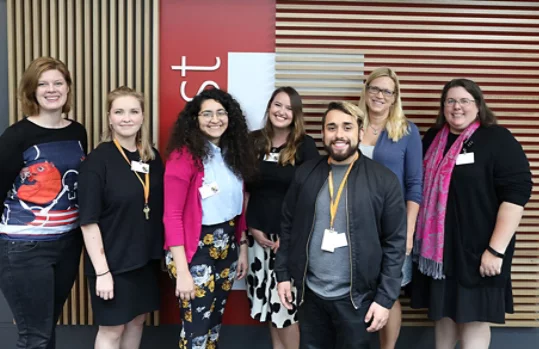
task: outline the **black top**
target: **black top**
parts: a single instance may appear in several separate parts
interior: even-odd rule
[[[3,212],[1,231],[7,234],[0,234],[4,238],[42,240],[53,240],[78,226],[78,211],[77,184],[79,167],[87,152],[87,135],[83,126],[72,119],[68,126],[57,129],[41,127],[25,118],[7,128],[0,138],[0,198],[3,203],[0,212]]]
[[[305,135],[303,141],[298,147],[295,166],[290,165],[282,166],[276,162],[264,161],[264,153],[259,154],[259,177],[257,181],[248,184],[247,189],[250,194],[249,202],[247,210],[247,223],[248,227],[257,229],[267,234],[280,234],[280,221],[282,204],[286,193],[290,184],[293,180],[296,168],[306,161],[320,156],[315,143],[312,137]],[[271,153],[277,153],[284,149],[285,145],[271,149]]]
[[[474,163],[455,166],[451,178],[447,204],[444,239],[444,271],[447,276],[455,276],[462,285],[469,287],[479,286],[496,287],[505,287],[510,276],[511,260],[514,253],[514,237],[506,250],[501,276],[482,278],[479,273],[482,255],[488,246],[495,226],[498,210],[501,203],[506,202],[524,206],[531,196],[532,182],[529,164],[521,145],[507,129],[497,125],[488,127],[479,127],[463,146],[463,152],[474,153]],[[439,130],[429,129],[423,138],[424,154]],[[453,143],[458,136],[449,133],[448,143]]]
[[[146,220],[143,212],[144,206],[144,193],[142,184],[112,141],[101,144],[89,154],[87,160],[83,163],[79,180],[80,210],[81,225],[97,223],[100,228],[109,269],[116,274],[136,269],[145,265],[152,259],[158,259],[162,257],[163,241],[163,182],[164,168],[159,154],[155,148],[156,158],[149,162],[150,168],[150,195],[149,199],[150,215],[150,220]],[[132,161],[140,161],[139,152],[130,152],[124,148],[125,155]],[[86,253],[86,273],[91,275],[96,274]],[[144,174],[140,173],[140,177],[144,180]]]

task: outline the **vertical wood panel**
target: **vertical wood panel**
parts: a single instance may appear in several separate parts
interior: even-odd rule
[[[24,37],[26,38],[24,41],[25,45],[24,50],[24,58],[25,56],[24,63],[26,68],[33,59],[32,52],[32,27],[35,23],[31,20],[32,14],[31,8],[31,4],[30,0],[24,0],[23,7],[24,5],[24,18],[30,19],[27,25],[24,26]]]
[[[41,42],[41,52],[42,56],[51,56],[50,50],[49,29],[49,1],[45,0],[40,1],[41,5],[41,37],[39,38]]]
[[[54,57],[58,57],[58,15],[57,0],[50,0],[50,10],[48,14],[50,21],[49,25],[50,35],[50,56]]]
[[[17,103],[17,80],[19,76],[17,73],[17,63],[15,48],[16,46],[13,38],[15,34],[15,7],[12,1],[8,1],[6,5],[7,19],[8,53],[8,86],[9,94],[8,98],[9,102],[9,122],[10,124],[14,123],[17,119],[18,108]]]
[[[32,60],[40,56],[51,56],[62,60],[67,66],[73,78],[72,94],[73,98],[72,110],[68,116],[85,125],[88,133],[90,150],[98,144],[103,130],[107,126],[105,110],[106,95],[110,90],[122,85],[128,84],[144,94],[147,114],[145,120],[150,125],[154,125],[157,96],[156,88],[158,81],[156,66],[158,56],[157,47],[151,40],[158,40],[158,0],[81,0],[7,0],[9,119],[12,124],[22,117],[17,99],[17,89],[24,70]],[[84,269],[84,260],[81,256],[78,276],[60,317],[59,323],[69,325],[93,325],[93,317]],[[159,325],[159,312],[148,314],[146,321],[148,325]],[[153,132],[153,143],[157,142],[157,133]]]
[[[133,40],[134,36],[133,25],[133,14],[134,10],[133,5],[133,1],[127,1],[126,16],[122,16],[127,20],[126,28],[127,26],[126,37],[127,44],[126,47],[126,58],[127,62],[126,67],[126,83],[129,88],[134,88],[134,70],[133,68],[134,64],[133,60],[136,55],[131,53],[134,51],[134,44]]]
[[[134,56],[136,60],[135,67],[135,81],[134,88],[140,92],[143,88],[142,83],[143,63],[144,59],[142,56],[142,49],[143,45],[142,38],[142,29],[145,23],[139,19],[144,19],[142,11],[142,0],[136,0],[135,7],[135,18],[139,20],[137,25],[135,25],[135,54]]]
[[[76,116],[77,109],[74,96],[77,91],[75,87],[77,83],[76,66],[76,50],[75,37],[76,29],[74,23],[75,16],[74,7],[74,1],[68,1],[67,6],[67,48],[67,65],[70,72],[72,76],[73,83],[72,90],[72,106],[71,110],[69,114],[69,118],[74,119],[75,114]]]
[[[118,39],[117,43],[118,57],[118,62],[125,62],[125,43],[126,45],[125,24],[126,19],[125,12],[125,4],[124,0],[118,0],[118,15],[116,23],[117,23]],[[126,84],[125,73],[125,64],[117,65],[118,73],[118,86],[122,86]]]
[[[59,15],[58,22],[58,58],[62,61],[67,65],[69,63],[67,59],[67,37],[66,24],[67,26],[66,7],[65,0],[58,0],[58,17]]]
[[[101,83],[101,88],[100,93],[103,101],[103,105],[100,110],[101,110],[100,116],[101,124],[100,133],[103,133],[106,128],[108,124],[105,114],[105,106],[106,96],[110,89],[109,84],[110,79],[109,72],[108,53],[109,55],[108,36],[108,21],[109,15],[108,0],[102,0],[101,3],[101,63],[102,70]]]
[[[159,15],[159,1],[153,1],[151,22],[149,17],[144,27],[151,28],[152,34],[152,40],[147,40],[147,46],[152,45],[151,54],[144,57],[152,57],[152,64],[149,65],[148,72],[152,68],[150,75],[152,82],[152,96],[153,104],[152,113],[153,139],[157,145],[159,126],[159,104],[157,103],[159,90],[158,91],[159,81],[158,82],[159,74],[159,30],[160,26]],[[154,23],[151,27],[150,23]]]
[[[117,76],[118,72],[116,67],[117,61],[117,14],[116,7],[117,9],[116,1],[110,1],[110,16],[109,18],[110,38],[110,88],[111,90],[118,87],[117,80]]]
[[[517,234],[517,245],[512,271],[514,290],[515,314],[507,314],[507,326],[539,327],[539,241],[539,161],[539,114],[537,108],[539,96],[539,8],[536,1],[455,1],[449,2],[421,0],[400,1],[388,0],[341,1],[337,0],[277,0],[276,45],[276,86],[295,86],[302,96],[308,132],[317,140],[320,147],[320,129],[321,115],[330,100],[347,100],[357,103],[366,78],[373,69],[382,66],[393,67],[399,76],[404,110],[408,118],[417,124],[422,133],[432,125],[437,114],[442,85],[453,78],[464,77],[474,80],[480,85],[490,106],[497,115],[500,123],[511,131],[522,144],[529,159],[535,185]],[[404,324],[414,326],[428,324],[425,311],[409,309],[409,300],[402,298]]]
[[[41,53],[40,44],[41,40],[39,39],[40,35],[41,21],[40,10],[41,6],[40,4],[40,0],[32,0],[32,32],[33,52],[35,57],[41,56],[40,51]]]
[[[92,93],[93,101],[92,127],[93,133],[92,137],[94,146],[98,145],[101,134],[100,129],[103,106],[104,102],[102,98],[102,93],[100,90],[100,80],[104,77],[100,74],[93,73],[93,89]],[[100,72],[101,68],[100,59],[100,49],[101,45],[100,38],[99,4],[99,0],[94,0],[92,3],[93,17],[92,15],[93,24],[92,43],[93,41],[92,54],[92,68],[94,72]]]
[[[21,77],[25,67],[26,69],[24,58],[24,54],[23,37],[21,25],[15,25],[15,33],[16,37],[15,38],[16,42],[15,44],[16,62],[17,84]],[[22,13],[23,9],[21,7],[22,1],[15,1],[15,23],[21,23],[23,19],[22,18]],[[16,119],[19,119],[21,116],[17,107]]]
[[[77,38],[75,42],[76,70],[72,72],[76,87],[74,95],[74,99],[76,108],[75,113],[75,118],[79,123],[84,123],[83,115],[85,115],[84,110],[84,93],[83,82],[85,81],[84,77],[83,40],[83,11],[82,0],[77,0],[75,8],[75,37]]]

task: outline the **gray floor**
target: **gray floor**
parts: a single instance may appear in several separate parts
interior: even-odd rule
[[[271,349],[270,339],[266,327],[252,326],[225,326],[222,331],[222,335],[220,349],[250,348],[263,349]],[[539,349],[539,329],[494,328],[491,349]],[[57,349],[93,349],[93,342],[97,328],[88,326],[60,326],[57,330]],[[141,349],[168,348],[177,348],[178,327],[171,325],[146,328],[143,337]],[[432,349],[434,338],[432,328],[415,328],[407,327],[402,330],[397,349]],[[14,326],[2,324],[0,328],[0,349],[15,349],[16,331]],[[370,348],[378,348],[377,342],[374,340]]]

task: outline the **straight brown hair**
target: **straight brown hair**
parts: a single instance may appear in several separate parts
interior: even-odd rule
[[[51,70],[58,70],[63,76],[69,88],[66,102],[62,108],[62,113],[67,113],[71,110],[72,92],[72,78],[65,64],[60,60],[50,57],[39,57],[30,63],[30,64],[23,74],[20,82],[18,94],[21,105],[22,113],[26,116],[38,116],[40,109],[35,94],[40,76],[45,72]]]

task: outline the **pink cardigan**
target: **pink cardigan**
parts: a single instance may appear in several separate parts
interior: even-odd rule
[[[163,219],[165,228],[165,242],[164,247],[166,251],[171,246],[184,246],[187,260],[189,264],[198,247],[201,232],[202,222],[202,205],[199,190],[203,183],[204,171],[198,169],[196,163],[187,149],[181,151],[175,150],[169,157],[166,163],[164,179],[164,215]],[[241,233],[247,229],[244,209],[241,215],[236,217],[235,222],[235,234],[238,242],[241,238]]]

